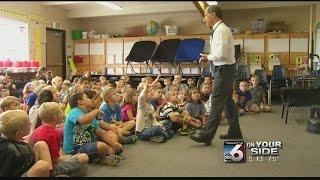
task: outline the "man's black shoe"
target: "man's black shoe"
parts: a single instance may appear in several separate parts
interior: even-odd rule
[[[222,135],[220,135],[220,139],[242,139],[243,138],[242,135],[235,136],[226,134]]]
[[[208,146],[211,145],[211,140],[204,138],[200,135],[198,134],[192,134],[191,136],[190,134],[190,139],[192,139],[192,140],[197,142],[200,143],[206,143],[204,144]]]

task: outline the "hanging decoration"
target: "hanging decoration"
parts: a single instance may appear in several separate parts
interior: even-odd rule
[[[0,8],[0,13],[8,16],[19,18],[30,20],[31,20],[44,23],[49,24],[53,23],[52,22],[50,19],[40,16],[28,13],[25,13],[13,10],[2,8]]]

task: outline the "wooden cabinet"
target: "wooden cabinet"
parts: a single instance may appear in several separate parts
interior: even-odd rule
[[[75,46],[74,56],[78,56],[78,57],[82,58],[82,62],[75,62],[76,69],[78,74],[82,74],[88,71],[92,73],[99,74],[104,74],[105,72],[105,40],[99,39],[83,39],[81,40],[77,40],[76,39],[74,48]]]
[[[263,34],[253,34],[247,35],[245,34],[233,35],[235,45],[240,43],[241,51],[246,58],[245,62],[249,67],[251,75],[253,74],[255,69],[264,67],[268,75],[271,75],[273,65],[278,63],[273,59],[270,60],[270,56],[275,55],[279,56],[279,64],[285,65],[289,77],[292,77],[296,75],[296,66],[306,63],[309,48],[308,45],[309,37],[308,33],[267,33]],[[75,55],[83,57],[84,63],[76,64],[78,73],[83,73],[86,71],[95,71],[99,74],[119,75],[126,73],[131,74],[133,73],[130,66],[127,67],[126,58],[129,54],[134,43],[138,41],[155,41],[159,45],[161,41],[169,39],[177,39],[200,38],[205,40],[204,53],[210,53],[210,34],[203,34],[201,35],[159,36],[137,37],[115,38],[109,38],[105,40],[88,39],[75,41]],[[197,64],[186,64],[182,66],[184,73],[197,74]],[[132,63],[133,66],[136,73],[148,73],[146,64],[142,63]],[[175,73],[174,71],[164,64],[160,66],[167,73]],[[153,68],[153,73],[157,73],[156,68]]]

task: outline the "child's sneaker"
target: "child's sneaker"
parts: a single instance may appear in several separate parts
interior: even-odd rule
[[[136,143],[136,142],[138,139],[136,135],[133,135],[129,136],[123,137],[122,142],[122,144],[132,144]]]
[[[152,136],[154,137],[150,138],[150,141],[158,143],[163,143],[165,139],[164,138],[163,136]]]
[[[113,155],[106,156],[102,158],[101,157],[100,163],[110,166],[117,166],[119,163],[121,159],[118,155],[111,154]]]

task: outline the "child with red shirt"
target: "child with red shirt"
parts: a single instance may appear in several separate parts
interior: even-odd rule
[[[88,163],[89,159],[88,155],[84,153],[73,155],[75,156],[64,155],[62,154],[61,145],[61,139],[62,141],[61,133],[57,132],[56,126],[61,123],[62,123],[63,119],[63,112],[60,107],[58,103],[52,102],[45,102],[40,106],[39,113],[39,118],[42,120],[43,124],[34,131],[30,138],[29,143],[32,145],[38,141],[42,141],[46,142],[49,148],[50,154],[51,155],[53,171],[52,170],[51,175],[55,176],[59,175],[80,176],[85,175],[80,173],[86,173],[86,164]]]

